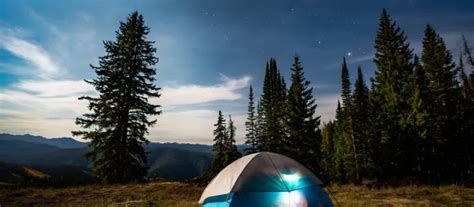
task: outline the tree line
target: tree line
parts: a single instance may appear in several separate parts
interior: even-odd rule
[[[363,178],[373,178],[385,180],[405,180],[430,183],[453,182],[472,180],[474,171],[474,64],[470,46],[464,37],[457,64],[453,59],[451,51],[447,49],[443,38],[428,24],[425,29],[420,57],[414,53],[406,39],[404,32],[384,9],[381,16],[375,41],[375,54],[374,61],[376,68],[374,76],[370,79],[368,88],[361,66],[357,70],[357,77],[352,87],[347,61],[343,57],[341,71],[341,97],[337,104],[335,119],[320,126],[320,117],[315,114],[316,104],[310,81],[305,79],[302,64],[299,57],[295,56],[291,70],[291,85],[287,89],[284,77],[277,68],[276,60],[271,58],[266,64],[261,97],[255,102],[252,85],[250,87],[245,142],[248,146],[246,153],[265,151],[281,153],[297,160],[327,180],[334,182],[361,182]],[[214,147],[216,154],[215,160],[220,159],[221,152]],[[217,141],[219,134],[214,133]]]
[[[470,49],[465,37],[457,65],[453,59],[452,53],[447,49],[442,37],[429,25],[425,27],[421,55],[415,54],[406,40],[406,35],[384,9],[380,21],[375,42],[375,59],[376,69],[374,77],[370,79],[371,88],[367,88],[360,66],[354,88],[351,87],[348,69],[345,58],[342,63],[341,82],[341,103],[337,104],[336,118],[323,126],[323,141],[321,146],[322,170],[330,180],[342,182],[359,182],[363,177],[378,178],[413,179],[427,183],[453,182],[473,179],[474,167],[474,95],[472,91],[474,84],[474,66]],[[471,68],[470,76],[466,75],[465,61]]]

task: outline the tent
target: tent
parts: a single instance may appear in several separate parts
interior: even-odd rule
[[[279,154],[268,152],[261,152],[245,156],[235,161],[226,167],[211,181],[202,194],[199,203],[204,207],[303,207],[326,206],[333,206],[328,195],[321,187],[322,182],[309,170],[296,161],[290,158]]]

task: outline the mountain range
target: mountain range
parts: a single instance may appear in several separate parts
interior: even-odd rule
[[[90,173],[90,162],[84,158],[84,154],[89,150],[88,143],[78,141],[74,139],[66,137],[58,138],[48,138],[26,134],[27,135],[13,135],[4,133],[0,135],[0,182],[6,182],[14,175],[20,176],[26,173],[36,172],[40,175],[66,177],[72,175],[76,175],[83,177],[85,173]],[[149,178],[161,178],[179,180],[189,179],[200,176],[203,174],[212,160],[212,146],[200,144],[162,143],[156,143],[152,142],[144,146],[148,152]]]

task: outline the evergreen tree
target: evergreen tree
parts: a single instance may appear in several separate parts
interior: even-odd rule
[[[263,127],[264,139],[262,143],[262,150],[274,152],[283,152],[285,138],[283,128],[283,120],[284,116],[283,112],[285,99],[285,87],[283,79],[279,72],[277,68],[276,60],[272,58],[267,62],[265,75],[264,80],[263,91],[261,99],[265,122]]]
[[[352,106],[352,100],[350,84],[350,79],[347,65],[345,57],[344,56],[343,60],[341,72],[341,85],[342,91],[341,96],[342,98],[343,108],[347,109],[348,115],[349,117],[350,113],[349,113]]]
[[[432,151],[433,143],[431,139],[427,136],[428,130],[428,113],[427,109],[429,101],[428,98],[429,93],[428,88],[428,84],[424,69],[420,63],[418,56],[415,55],[414,60],[414,67],[415,69],[413,73],[410,77],[409,83],[405,85],[406,90],[412,90],[412,96],[407,100],[411,107],[410,113],[404,118],[403,122],[406,126],[406,128],[413,138],[414,148],[417,148],[417,153],[413,156],[414,162],[414,173],[421,179],[429,178],[429,169],[430,167],[429,158]]]
[[[261,102],[261,100],[259,100],[259,101],[257,104],[257,114],[255,122],[255,135],[256,143],[257,148],[256,151],[262,151],[262,146],[265,146],[264,142],[265,128],[265,121],[263,108]]]
[[[287,145],[287,155],[292,157],[308,167],[314,171],[319,171],[319,160],[316,159],[320,156],[321,133],[319,128],[320,120],[320,116],[315,116],[316,105],[312,93],[312,87],[310,87],[310,81],[306,80],[304,76],[303,68],[298,56],[295,56],[293,65],[291,69],[292,73],[291,78],[292,83],[291,83],[286,100],[285,115],[285,129],[287,140],[285,144]]]
[[[369,91],[365,83],[360,65],[358,68],[357,80],[356,78],[354,89],[352,103],[352,124],[354,141],[355,139],[357,144],[358,143],[356,151],[358,156],[356,161],[361,165],[360,169],[362,176],[374,176],[374,157],[373,152],[374,142],[369,135],[370,127],[369,123],[367,120],[370,114],[370,110],[369,97],[368,98]]]
[[[350,86],[350,81],[349,74],[345,58],[343,60],[341,75],[342,90],[341,97],[343,102],[342,109],[342,117],[338,121],[339,126],[342,139],[344,139],[344,164],[346,176],[349,180],[355,181],[359,181],[359,167],[357,149],[357,144],[354,135],[353,131],[352,110],[352,98]]]
[[[251,147],[244,150],[248,153],[254,153],[258,151],[259,144],[257,139],[256,128],[256,121],[255,110],[252,85],[251,87],[250,85],[249,92],[249,100],[247,117],[247,121],[245,122],[247,134],[246,135],[246,139],[245,144],[250,145],[250,146]]]
[[[372,101],[377,101],[372,105],[376,105],[380,110],[375,113],[376,117],[371,125],[379,131],[381,148],[379,157],[384,162],[381,162],[384,176],[401,176],[410,175],[413,162],[410,155],[412,146],[410,134],[406,132],[404,127],[400,125],[401,119],[409,113],[410,107],[407,101],[411,95],[412,91],[408,91],[403,90],[404,86],[408,81],[410,75],[412,74],[413,66],[411,62],[412,56],[412,51],[406,41],[406,37],[404,33],[390,17],[384,8],[380,21],[375,43],[376,52],[374,61],[377,67],[374,80]]]
[[[214,140],[213,148],[214,158],[211,164],[208,168],[207,175],[206,174],[207,179],[211,179],[212,178],[225,167],[227,163],[226,156],[228,142],[227,139],[228,139],[226,125],[226,121],[223,116],[222,112],[219,110],[216,124],[214,124],[215,128],[213,132],[214,137],[213,142]]]
[[[236,133],[236,127],[235,127],[231,117],[229,114],[229,118],[228,127],[226,131],[226,134],[224,142],[225,148],[224,156],[225,158],[224,167],[241,157],[241,153],[237,150],[235,137]]]
[[[153,105],[148,102],[150,98],[156,98],[160,96],[159,89],[155,84],[155,70],[153,66],[159,61],[155,56],[156,50],[153,46],[154,42],[145,40],[150,30],[144,23],[143,16],[135,12],[128,17],[126,22],[121,22],[120,27],[116,34],[116,41],[105,41],[104,45],[107,54],[99,58],[99,66],[91,66],[98,78],[85,81],[94,86],[99,95],[98,97],[83,96],[78,99],[89,101],[89,108],[90,112],[76,119],[76,123],[86,130],[80,131],[74,131],[73,135],[82,137],[90,142],[91,151],[86,154],[87,158],[91,160],[94,167],[94,173],[105,182],[124,182],[142,180],[147,173],[147,159],[143,144],[148,142],[144,135],[148,133],[148,128],[154,124],[157,120],[149,120],[148,116],[160,114],[159,105]]]
[[[455,156],[458,152],[456,149],[459,143],[458,136],[451,136],[456,133],[456,115],[457,87],[455,65],[452,60],[452,56],[445,46],[444,42],[441,37],[437,34],[431,26],[427,25],[423,42],[423,49],[421,58],[428,84],[429,95],[428,100],[430,104],[428,106],[428,118],[429,128],[427,137],[432,141],[433,145],[430,150],[432,153],[429,159],[432,173],[428,176],[435,179],[447,176],[451,177],[453,169],[460,164],[451,163],[459,156]],[[450,170],[445,168],[449,166]]]
[[[341,124],[343,119],[344,121],[344,116],[342,110],[341,104],[340,104],[339,100],[338,100],[336,112],[335,131],[336,133],[334,141],[334,153],[335,161],[334,172],[333,176],[335,180],[344,182],[346,179],[345,165],[344,165],[346,158],[347,153],[346,152],[347,147],[346,142],[347,139],[344,138],[344,132],[343,134],[344,129],[342,124]]]

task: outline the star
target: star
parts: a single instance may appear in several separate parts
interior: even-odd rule
[[[347,54],[349,57],[352,56],[352,52],[349,51]]]

